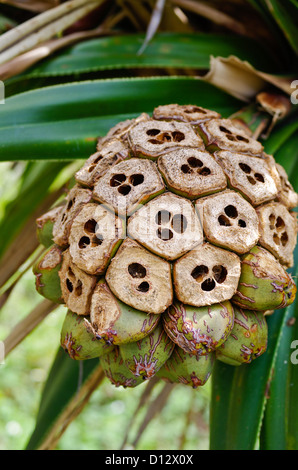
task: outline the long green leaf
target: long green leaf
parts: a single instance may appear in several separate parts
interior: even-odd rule
[[[97,137],[105,134],[113,125],[122,120],[134,117],[143,112],[152,113],[154,107],[158,105],[176,102],[180,104],[192,103],[219,111],[223,116],[227,116],[239,109],[240,102],[211,85],[197,79],[189,78],[168,77],[166,78],[134,79],[91,81],[50,87],[17,95],[6,100],[6,105],[0,108],[0,160],[61,160],[81,158],[87,158],[95,149]]]
[[[171,69],[182,70],[181,74],[185,74],[184,70],[192,70],[200,74],[210,68],[210,56],[226,57],[233,55],[249,62],[259,70],[278,74],[280,65],[277,61],[277,56],[250,38],[225,35],[190,33],[176,33],[170,32],[157,34],[152,40],[142,55],[138,54],[139,49],[144,42],[144,34],[129,34],[121,36],[99,38],[84,41],[40,62],[22,74],[5,81],[6,98],[14,94],[45,86],[85,79],[104,78],[127,75],[138,69],[150,69],[152,74],[156,75],[156,69]]]
[[[241,59],[246,60],[262,70],[272,70],[274,63],[274,59],[268,55],[260,44],[256,47],[256,43],[251,39],[243,37],[235,37],[226,35],[166,33],[160,33],[155,36],[142,54],[137,54],[144,41],[144,34],[135,34],[86,40],[70,48],[55,57],[45,60],[40,64],[23,74],[27,78],[84,73],[94,71],[113,69],[144,67],[167,67],[201,69],[209,69],[210,55],[226,57],[230,55],[235,55]],[[15,80],[11,79],[8,83]]]
[[[298,382],[297,371],[297,364],[291,364],[291,345],[293,341],[297,340],[297,329],[290,325],[293,319],[298,320],[298,311],[297,302],[287,309],[284,315],[279,344],[276,354],[277,358],[274,366],[273,377],[270,382],[269,393],[269,397],[266,408],[261,436],[261,449],[266,450],[298,450],[298,435],[297,424],[298,420],[297,405]],[[298,269],[295,274],[298,274]]]
[[[266,353],[250,364],[245,364],[238,367],[229,366],[217,361],[212,377],[211,421],[210,426],[210,450],[254,450],[257,445],[266,400],[267,388],[274,360],[276,348],[280,337],[284,316],[284,312],[276,311],[274,315],[268,319],[269,340]]]
[[[295,60],[295,55],[289,46],[289,43],[286,36],[287,36],[279,25],[280,20],[270,8],[269,1],[265,0],[247,0],[256,10],[262,18],[267,28],[271,33],[272,38],[275,43],[273,43],[273,47],[280,59],[284,61],[284,66],[291,68],[293,67],[293,60]],[[294,27],[295,23],[296,12],[291,19],[292,24],[290,27],[291,31]]]
[[[298,303],[296,299],[296,302],[286,309],[279,345],[277,350],[273,376],[270,383],[269,396],[265,412],[261,436],[261,448],[265,450],[298,450],[298,412],[297,407],[298,385],[298,366],[296,362],[296,356],[292,359],[292,353],[294,352],[291,348],[292,343],[297,349],[298,331]],[[276,160],[284,166],[288,172],[289,178],[293,185],[298,191],[298,180],[297,176],[298,158],[298,131],[291,136],[279,150],[276,156]],[[296,267],[292,275],[296,281],[298,277],[298,247],[295,251],[294,267]]]
[[[74,361],[66,354],[62,348],[59,349],[53,363],[44,388],[37,417],[35,428],[31,436],[27,445],[27,450],[33,450],[38,448],[45,438],[60,415],[71,400],[76,395],[79,386],[83,384],[94,370],[99,364],[98,359],[90,359],[82,364],[78,361]],[[79,371],[83,365],[82,375]]]
[[[283,32],[289,43],[292,47],[295,53],[298,54],[298,43],[297,28],[298,24],[297,5],[295,5],[288,0],[265,0],[268,9],[274,18],[276,22],[280,28]]]
[[[288,142],[291,136],[298,131],[298,118],[297,120],[298,115],[296,111],[289,117],[279,124],[276,127],[268,140],[264,142],[265,151],[271,154],[276,155],[281,147]]]

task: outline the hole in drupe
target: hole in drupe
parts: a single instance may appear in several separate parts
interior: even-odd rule
[[[146,131],[147,135],[151,136],[155,136],[159,134],[160,132],[160,130],[158,129],[150,129]]]
[[[126,175],[124,174],[116,174],[115,176],[114,174],[110,180],[110,186],[112,187],[116,187],[122,184],[126,179]]]
[[[231,226],[231,224],[228,218],[224,215],[220,215],[218,218],[218,221],[221,226],[225,226],[227,227]]]
[[[210,291],[213,290],[216,286],[214,279],[209,278],[205,280],[201,285],[202,290],[206,291]]]
[[[180,233],[178,234],[184,233],[187,227],[187,220],[185,216],[181,214],[175,214],[173,217],[171,224],[175,232]]]
[[[174,131],[173,133],[172,131],[172,137],[174,142],[180,142],[185,139],[185,135],[182,132],[178,131]]]
[[[143,278],[146,276],[147,272],[145,267],[138,263],[131,263],[128,267],[128,271],[132,278]]]
[[[66,284],[67,288],[70,293],[73,291],[73,286],[72,282],[68,279],[66,279]]]
[[[229,205],[225,207],[224,211],[227,216],[231,218],[237,218],[238,214],[238,212],[235,206],[231,205]]]
[[[75,294],[76,296],[80,296],[82,293],[82,284],[81,280],[78,280],[77,285],[75,289]]]
[[[246,138],[240,135],[237,135],[236,138],[238,141],[242,141],[246,143],[249,143],[249,140]]]
[[[226,280],[227,274],[227,270],[224,266],[220,265],[217,265],[213,267],[214,280],[215,278],[216,282],[221,284],[222,283]]]
[[[283,247],[284,246],[288,243],[288,236],[287,232],[284,232],[281,237],[281,241]]]
[[[246,228],[247,224],[246,223],[243,219],[239,219],[238,224],[238,226],[242,228]]]
[[[89,233],[95,233],[96,231],[97,222],[93,219],[89,219],[85,224],[84,226],[84,230]]]
[[[131,190],[131,186],[126,184],[125,184],[123,185],[122,185],[118,187],[118,191],[121,195],[126,196]]]
[[[183,164],[181,167],[181,171],[185,174],[190,174],[192,173],[192,169],[186,164]]]
[[[171,218],[171,213],[166,210],[161,210],[160,212],[159,210],[155,217],[155,221],[158,225],[162,225],[168,223],[170,223],[169,222]]]
[[[130,176],[130,183],[134,186],[136,186],[142,184],[144,181],[144,175],[142,174],[134,174]]]
[[[201,282],[206,275],[208,274],[209,270],[207,266],[203,265],[198,265],[200,266],[197,266],[192,270],[191,275],[196,281]]]
[[[207,176],[211,174],[211,170],[207,167],[203,167],[205,168],[200,169],[196,172],[199,172],[197,173],[203,176]]]
[[[145,281],[141,283],[137,288],[137,290],[144,293],[148,292],[149,288],[150,287],[148,282]]]
[[[203,166],[203,162],[199,159],[195,157],[189,157],[187,161],[192,168],[199,168]]]
[[[239,163],[239,165],[240,169],[246,173],[247,174],[251,173],[251,169],[250,166],[244,163]]]
[[[78,244],[80,249],[83,249],[87,247],[90,243],[90,238],[85,236],[82,236],[84,237],[80,237],[82,238],[80,239]]]
[[[162,240],[164,241],[168,241],[173,238],[173,233],[170,229],[166,228],[163,228],[159,227],[156,232],[157,236]]]
[[[255,173],[254,176],[257,181],[264,183],[265,181],[265,180],[262,174],[258,173]]]
[[[284,228],[285,227],[285,223],[281,217],[279,216],[278,215],[276,222],[276,224],[275,225],[278,230],[280,230]]]

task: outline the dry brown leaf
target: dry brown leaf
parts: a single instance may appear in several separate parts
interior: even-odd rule
[[[170,0],[173,4],[181,8],[204,17],[210,20],[215,24],[222,26],[238,34],[247,36],[251,36],[251,32],[247,31],[247,30],[244,24],[225,13],[219,10],[215,7],[211,6],[206,3],[192,0]]]
[[[66,29],[81,18],[85,16],[100,5],[105,0],[94,0],[87,2],[83,0],[70,0],[70,1],[42,13],[17,26],[11,30],[5,33],[1,36],[0,55],[0,63],[4,63],[21,54],[30,50],[39,44],[45,42]]]
[[[40,13],[56,6],[59,5],[60,1],[58,0],[44,0],[40,1],[36,0],[18,0],[20,1],[14,0],[0,0],[0,3],[6,4],[22,9]]]
[[[210,71],[203,77],[201,79],[208,82],[241,100],[247,102],[254,98],[257,94],[265,89],[270,84],[290,96],[292,92],[291,83],[293,79],[286,77],[278,76],[262,72],[256,69],[249,63],[234,56],[230,56],[227,58],[211,56],[210,61]]]

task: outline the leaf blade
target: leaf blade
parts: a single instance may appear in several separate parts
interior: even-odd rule
[[[210,85],[194,78],[168,77],[156,77],[148,79],[121,79],[86,82],[55,86],[31,91],[9,98],[6,103],[5,110],[0,108],[0,159],[13,161],[26,159],[35,160],[63,160],[81,158],[87,158],[95,149],[97,137],[106,133],[113,125],[122,120],[134,117],[143,112],[151,113],[155,106],[176,102],[181,104],[198,103],[202,106],[217,110],[224,115],[230,115],[239,108],[239,101]]]

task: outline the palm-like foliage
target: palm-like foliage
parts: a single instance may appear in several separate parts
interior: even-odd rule
[[[0,109],[0,161],[12,162],[12,168],[19,168],[19,176],[9,201],[3,196],[0,226],[2,242],[0,248],[1,264],[0,273],[2,306],[14,294],[15,288],[41,250],[35,235],[35,218],[49,208],[62,194],[76,168],[94,151],[97,136],[104,134],[116,123],[144,112],[151,113],[155,106],[175,102],[182,104],[194,103],[218,111],[225,117],[236,114],[250,125],[256,136],[262,139],[267,152],[275,155],[276,160],[284,166],[293,185],[298,190],[297,167],[297,111],[290,101],[291,84],[297,74],[297,1],[241,0],[203,2],[191,0],[146,1],[130,0],[86,2],[74,0],[68,3],[74,7],[72,17],[68,17],[63,9],[56,15],[58,2],[27,2],[26,18],[34,17],[40,21],[38,41],[29,21],[22,22],[18,2],[10,1],[2,10],[7,24],[11,25],[10,35],[0,35],[0,76],[5,82],[6,102]],[[278,312],[268,319],[269,341],[267,352],[253,364],[236,368],[218,363],[212,376],[212,390],[210,402],[210,449],[298,449],[298,411],[295,401],[298,389],[297,367],[290,359],[292,342],[298,338],[297,302],[285,310]],[[88,360],[83,367],[62,354],[57,337],[58,351],[44,388],[34,431],[27,448],[55,448],[68,424],[81,412],[93,392],[104,379],[98,360]],[[56,307],[48,301],[41,301],[4,339],[6,356]],[[153,381],[144,389],[140,405],[148,407],[148,412],[139,430],[140,435],[152,416],[163,407],[172,388],[166,385],[149,405],[148,400],[157,382]],[[14,37],[15,23],[20,23],[25,32]],[[269,92],[271,99],[264,100],[260,91]],[[83,8],[94,3],[91,15]],[[296,249],[294,277],[298,266],[298,253]],[[50,21],[55,34],[46,32]],[[81,386],[77,394],[78,377]]]

